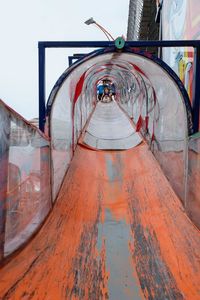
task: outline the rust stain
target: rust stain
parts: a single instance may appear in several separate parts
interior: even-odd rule
[[[199,231],[195,228],[184,212],[181,204],[162,173],[158,164],[155,163],[155,159],[148,151],[147,147],[144,145],[139,148],[135,156],[127,157],[126,163],[129,165],[134,164],[134,168],[125,170],[129,173],[129,179],[126,184],[129,195],[129,202],[132,222],[131,226],[135,242],[133,253],[133,258],[136,263],[136,267],[140,278],[140,282],[145,294],[148,299],[162,299],[162,297],[172,299],[199,299],[200,295],[200,290],[199,286],[200,278],[200,252],[199,254],[200,238]]]
[[[103,279],[100,283],[101,296],[100,294],[99,297],[99,298],[103,298],[101,299],[104,300],[109,299],[108,288],[108,280],[110,275],[106,268],[106,252],[105,239],[103,239],[103,244],[101,252],[101,257],[102,265],[101,269],[102,279]]]
[[[25,248],[0,270],[0,299],[36,299],[40,300],[79,299],[169,299],[183,299],[194,300],[200,298],[200,237],[199,232],[193,225],[184,212],[178,198],[174,193],[156,161],[146,145],[143,144],[133,149],[125,151],[92,151],[78,146],[68,173],[52,212],[47,221],[38,233]]]

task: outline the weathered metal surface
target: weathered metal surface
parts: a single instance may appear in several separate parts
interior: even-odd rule
[[[83,140],[84,143],[94,148],[99,149],[116,150],[129,149],[141,143],[142,139],[141,137],[135,130],[129,119],[114,100],[109,103],[104,103],[100,102],[98,103],[86,129],[86,131]]]
[[[200,235],[183,210],[179,201],[146,144],[142,144],[132,149],[125,151],[92,151],[78,146],[73,160],[52,213],[43,227],[22,252],[17,255],[6,265],[0,270],[0,299],[36,299],[40,300],[81,299],[112,299],[116,300],[127,299],[183,299],[194,300],[200,298]]]

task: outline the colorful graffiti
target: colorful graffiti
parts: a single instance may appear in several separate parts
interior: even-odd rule
[[[162,40],[194,40],[200,38],[200,4],[199,0],[162,0]],[[178,74],[185,86],[189,94],[190,98],[192,97],[192,87],[193,65],[193,48],[174,48],[168,49],[164,48],[163,51],[163,58],[174,70]]]

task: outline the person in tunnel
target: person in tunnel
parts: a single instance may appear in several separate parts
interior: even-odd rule
[[[115,96],[116,95],[116,91],[114,83],[111,83],[110,85],[110,89],[112,93],[112,96]]]
[[[107,87],[108,87],[107,81],[108,80],[104,79],[101,84],[100,83],[97,87],[97,97],[99,101],[102,100],[102,97],[104,93],[104,89]]]
[[[115,96],[116,92],[114,83],[110,80],[108,78],[106,81],[106,85],[109,89],[110,90],[110,94],[112,94],[112,96]]]
[[[104,90],[101,101],[103,102],[107,102],[105,103],[110,102],[112,101],[112,92],[109,86],[106,86],[104,89]]]
[[[112,82],[112,81],[108,79],[104,79],[101,84],[97,86],[97,97],[99,101],[102,100],[103,96],[107,95],[105,94],[110,94],[108,95],[113,98],[113,95],[114,97],[116,93],[115,89],[115,85]],[[107,90],[106,88],[108,88],[108,90]],[[105,90],[105,88],[106,89],[106,93]],[[109,89],[109,93],[108,92]]]

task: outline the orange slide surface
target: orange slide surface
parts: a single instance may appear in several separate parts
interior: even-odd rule
[[[133,149],[124,151],[93,151],[77,145],[76,152],[52,212],[43,226],[38,233],[21,252],[17,254],[6,264],[0,269],[0,299],[24,300],[28,299],[49,300],[72,299],[111,299],[115,300],[132,299],[186,299],[191,300],[200,299],[200,236],[199,232],[186,215],[180,202],[146,144],[143,143]]]

